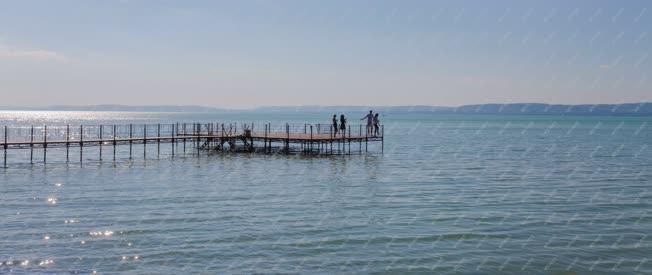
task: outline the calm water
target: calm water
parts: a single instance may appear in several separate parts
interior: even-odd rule
[[[0,273],[131,273],[135,274],[236,273],[536,273],[652,273],[652,117],[460,116],[403,115],[383,118],[387,135],[384,155],[311,157],[237,154],[169,157],[166,150],[161,157],[129,161],[121,150],[119,160],[99,162],[92,148],[87,151],[83,165],[76,160],[66,164],[58,148],[48,152],[48,165],[11,162],[9,168],[0,170]],[[327,122],[318,115],[280,114],[229,114],[223,115],[152,113],[0,112],[0,125],[132,123],[215,121]]]

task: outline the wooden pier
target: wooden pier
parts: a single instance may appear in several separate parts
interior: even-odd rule
[[[191,153],[199,155],[203,152],[230,152],[299,154],[314,155],[336,155],[368,153],[370,145],[374,145],[381,154],[384,150],[384,126],[380,125],[377,131],[372,126],[369,130],[365,125],[349,125],[345,131],[340,130],[336,131],[331,125],[317,124],[295,124],[273,125],[269,123],[258,124],[218,123],[176,123],[172,124],[142,124],[57,126],[3,127],[0,146],[3,150],[3,168],[8,167],[8,151],[17,150],[29,150],[29,156],[21,157],[17,162],[35,163],[35,150],[43,156],[37,161],[47,163],[48,150],[65,151],[65,162],[71,162],[71,148],[78,148],[79,162],[84,162],[85,147],[88,153],[97,154],[96,160],[102,161],[108,156],[114,161],[120,157],[118,148],[128,148],[128,159],[136,157],[148,158],[148,152],[159,157],[163,154],[172,156]],[[135,152],[137,145],[143,151]]]

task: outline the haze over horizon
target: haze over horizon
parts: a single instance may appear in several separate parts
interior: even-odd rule
[[[649,1],[582,1],[571,3],[563,1],[529,2],[513,1],[481,2],[473,1],[451,2],[417,1],[406,3],[389,1],[329,2],[275,1],[218,2],[214,1],[105,1],[101,2],[71,1],[3,1],[0,11],[0,106],[96,105],[101,104],[141,105],[196,105],[234,109],[264,106],[343,105],[376,106],[417,105],[446,106],[493,103],[608,104],[652,102],[652,93],[649,28],[652,24]]]

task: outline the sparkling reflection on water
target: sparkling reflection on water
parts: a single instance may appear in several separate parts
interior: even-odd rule
[[[0,273],[119,273],[361,273],[404,272],[495,273],[652,272],[650,233],[652,227],[650,181],[652,174],[652,130],[641,125],[650,124],[650,118],[436,116],[407,115],[385,119],[387,139],[384,155],[315,157],[252,154],[163,157],[140,160],[97,161],[92,150],[84,164],[62,162],[53,151],[52,163],[29,165],[14,164],[0,172],[2,220],[0,254]],[[2,122],[24,125],[40,123],[67,124],[141,121],[218,120],[261,120],[271,115],[142,114],[138,113],[64,114],[0,113]],[[280,115],[279,121],[307,119],[296,115]],[[310,115],[307,120],[316,120],[319,115]]]

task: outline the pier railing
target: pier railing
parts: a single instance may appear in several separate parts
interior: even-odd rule
[[[174,123],[172,124],[131,124],[97,125],[29,126],[5,126],[0,128],[0,143],[4,144],[4,137],[8,143],[50,141],[75,141],[86,140],[140,138],[149,137],[164,137],[204,135],[217,135],[232,136],[244,134],[247,130],[253,134],[276,133],[306,134],[325,135],[346,134],[340,129],[335,130],[331,124],[299,124],[243,123]],[[346,135],[359,136],[382,137],[382,130],[377,134],[367,131],[366,125],[347,125]]]

